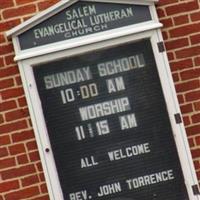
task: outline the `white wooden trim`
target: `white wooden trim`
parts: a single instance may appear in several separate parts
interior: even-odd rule
[[[64,51],[55,52],[51,54],[45,54],[39,57],[35,57],[24,60],[22,61],[27,65],[33,65],[31,66],[37,65],[43,63],[50,62],[54,60],[63,59],[61,58],[69,57],[80,54],[88,52],[95,50],[98,50],[103,48],[115,46],[119,44],[119,45],[127,42],[137,40],[135,41],[140,40],[143,38],[150,38],[152,34],[152,31],[146,31],[148,32],[133,34],[135,35],[126,35],[119,38],[115,38],[108,40],[97,41],[97,42],[82,46],[68,49],[62,50]]]
[[[156,62],[157,63],[157,67],[159,74],[165,100],[167,107],[171,124],[178,153],[180,160],[183,173],[185,179],[185,183],[188,191],[189,196],[191,200],[199,200],[200,196],[194,196],[191,185],[198,185],[198,183],[195,172],[188,142],[185,130],[184,125],[183,123],[177,125],[175,119],[174,115],[178,113],[181,113],[178,102],[172,77],[169,64],[167,57],[166,52],[159,53],[157,45],[158,42],[163,41],[163,39],[161,35],[160,30],[156,30],[156,34],[154,34],[151,39]]]
[[[51,200],[64,200],[61,189],[55,164],[53,157],[53,153],[51,149],[50,141],[49,140],[46,126],[42,110],[42,108],[38,93],[36,84],[34,80],[33,70],[32,69],[31,65],[27,65],[23,62],[19,62],[19,68],[27,101],[30,114],[33,126],[36,139],[40,156],[45,176],[49,194]],[[46,153],[46,148],[47,148],[51,151],[47,152]]]
[[[154,21],[155,22],[160,23],[159,20],[157,13],[157,11],[155,5],[150,5],[150,10],[151,16]]]
[[[15,35],[12,39],[13,44],[15,53],[16,55],[20,54],[21,50],[20,51],[20,46],[18,37],[15,37]]]

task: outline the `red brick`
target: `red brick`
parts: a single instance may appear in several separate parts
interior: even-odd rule
[[[35,0],[16,0],[16,4],[19,5],[30,3],[35,2]]]
[[[196,160],[195,162],[194,160],[194,165],[196,170],[200,169],[200,162]]]
[[[20,97],[22,98],[18,98],[18,100],[20,107],[28,106],[27,105],[26,98],[24,97]]]
[[[0,57],[0,67],[4,67],[5,65],[3,57]]]
[[[193,149],[191,150],[192,154],[192,157],[195,158],[200,158],[200,149]]]
[[[166,31],[162,31],[162,35],[164,40],[167,40],[168,38],[168,32]]]
[[[14,19],[16,20],[10,20],[2,22],[0,22],[0,28],[1,32],[6,31],[7,31],[20,24],[22,22],[18,19]]]
[[[0,169],[2,169],[16,166],[15,158],[8,158],[0,160]]]
[[[200,172],[196,171],[198,172],[196,172],[198,180],[200,180]]]
[[[170,35],[172,38],[177,37],[185,36],[191,34],[199,32],[200,27],[200,23],[196,23],[198,24],[190,24],[186,25],[176,28],[175,28],[171,30],[169,30]]]
[[[25,153],[26,151],[24,145],[25,144],[14,144],[14,145],[9,147],[9,151],[11,155],[15,155]]]
[[[200,100],[200,91],[193,91],[188,93],[185,95],[185,97],[187,102],[198,100]]]
[[[19,182],[17,180],[13,180],[15,181],[12,181],[0,183],[0,193],[7,192],[13,190],[15,190],[19,188]]]
[[[37,148],[37,146],[36,141],[32,141],[27,143],[27,147],[29,151],[34,150],[38,149]]]
[[[13,0],[8,0],[4,1],[6,0],[1,0],[0,5],[0,9],[3,9],[8,8],[14,6]]]
[[[6,121],[12,121],[24,118],[28,116],[29,115],[28,110],[26,107],[25,109],[15,110],[16,111],[11,111],[5,114]]]
[[[192,69],[185,71],[181,72],[180,75],[182,80],[188,80],[192,79],[197,78],[200,76],[200,69],[196,68],[198,69]]]
[[[193,138],[189,138],[188,141],[191,148],[195,146],[194,139]]]
[[[184,103],[184,99],[183,95],[178,94],[180,95],[177,96],[179,103],[179,104],[183,104]]]
[[[37,197],[32,200],[50,200],[48,195],[44,195],[46,196]]]
[[[163,24],[163,26],[166,28],[168,28],[173,26],[173,23],[171,18],[167,18],[169,19],[163,19],[159,21]]]
[[[35,173],[35,169],[34,165],[26,165],[28,166],[24,166],[17,168],[13,168],[8,170],[2,171],[2,178],[3,180],[15,178],[27,175],[31,175],[31,174]]]
[[[196,115],[192,115],[192,121],[193,123],[197,123],[200,122],[200,114],[194,114]]]
[[[184,116],[183,119],[185,127],[186,126],[190,125],[190,118],[188,116]]]
[[[33,127],[31,119],[29,117],[28,122],[30,127]]]
[[[172,74],[173,80],[174,82],[178,82],[180,79],[179,78],[179,74],[178,73],[174,73]]]
[[[29,157],[32,162],[39,161],[40,159],[40,157],[38,151],[33,152],[29,153]]]
[[[25,164],[29,162],[28,158],[26,154],[21,155],[17,156],[17,160],[18,164]]]
[[[171,4],[178,2],[178,0],[162,0],[160,1],[159,1],[157,5],[160,6]]]
[[[5,56],[6,65],[8,65],[15,64],[16,66],[16,62],[14,60],[15,55],[13,54],[14,55]]]
[[[176,61],[170,62],[170,66],[172,71],[173,71],[181,70],[193,67],[193,63],[191,58],[187,58],[189,59],[185,59],[180,61]]]
[[[13,46],[12,44],[7,44],[5,45],[1,45],[0,48],[0,55],[2,55],[10,53],[14,51]]]
[[[197,145],[199,146],[200,144],[200,136],[197,136],[195,139]]]
[[[167,52],[168,59],[171,61],[174,60],[175,56],[174,58],[174,53],[170,52]]]
[[[190,38],[191,43],[194,44],[199,44],[200,42],[200,34],[196,34],[198,35],[192,35]]]
[[[19,97],[23,95],[24,95],[24,91],[22,87],[18,87],[20,88],[7,89],[9,90],[4,91],[1,93],[3,101],[4,100],[6,100],[12,98]]]
[[[34,187],[32,187],[16,191],[9,193],[5,195],[6,200],[18,200],[25,199],[36,196],[37,195],[40,193],[39,190],[40,189],[36,186]]]
[[[38,3],[38,6],[39,10],[43,10],[48,8],[54,4],[60,1],[58,0],[45,0],[47,1],[42,1]]]
[[[5,36],[2,34],[0,34],[0,44],[5,43],[6,39],[5,41]]]
[[[22,16],[28,14],[34,13],[36,12],[36,8],[35,5],[31,4],[32,5],[27,5],[15,8],[13,8],[7,9],[2,12],[3,17],[6,19],[15,17],[20,16]]]
[[[19,76],[15,78],[16,82],[18,86],[22,86],[22,84],[21,77]]]
[[[40,173],[39,175],[41,183],[42,182],[46,181],[45,180],[45,178],[44,173]]]
[[[13,99],[12,101],[8,101],[6,102],[0,103],[0,112],[5,111],[7,111],[13,109],[17,107],[16,103]]]
[[[199,11],[191,14],[190,14],[192,22],[193,21],[199,21],[200,19],[200,12]]]
[[[187,105],[182,105],[180,106],[182,114],[184,114],[192,112],[193,110],[192,104],[185,104]]]
[[[14,86],[14,82],[13,79],[9,78],[11,79],[7,79],[0,81],[0,89],[6,89],[10,87]]]
[[[190,127],[185,128],[187,129],[186,130],[188,136],[192,136],[199,135],[200,133],[200,125],[194,125]]]
[[[196,57],[194,60],[195,64],[195,66],[199,66],[200,64],[200,57]]]
[[[11,66],[13,67],[4,68],[0,69],[0,78],[3,77],[8,77],[14,75],[19,74],[18,67],[16,66]]]
[[[175,53],[177,58],[186,58],[191,57],[196,55],[200,55],[200,46],[194,46],[196,47],[191,47],[180,50],[177,50]]]
[[[173,18],[175,25],[180,25],[185,24],[189,22],[189,18],[188,15],[180,15],[182,16],[175,17]]]
[[[6,136],[0,136],[0,146],[7,145],[11,143],[9,135],[4,135]]]
[[[8,151],[7,148],[3,147],[5,148],[0,148],[0,158],[4,157],[8,155]]]
[[[5,121],[3,115],[4,114],[0,114],[0,124],[3,124]]]
[[[193,81],[183,82],[185,83],[176,84],[176,90],[178,93],[181,92],[192,91],[190,90],[198,89],[200,86],[200,81],[198,80],[191,80]]]
[[[23,17],[22,21],[24,22],[31,18],[35,16],[34,14],[32,15],[31,15]]]
[[[196,0],[189,2],[185,2],[173,5],[168,6],[166,9],[167,14],[168,16],[170,15],[179,14],[177,13],[182,13],[190,11],[192,11],[199,8],[197,0]]]
[[[25,178],[21,179],[22,185],[23,187],[32,185],[39,182],[39,179],[37,175],[31,175],[33,176],[29,176]]]
[[[166,17],[165,16],[165,14],[164,9],[160,8],[157,9],[157,13],[159,17],[160,18]]]
[[[200,111],[200,101],[198,102],[194,102],[194,107],[196,111]]]
[[[43,170],[41,162],[39,162],[35,165],[37,165],[37,170],[40,172],[44,171]]]
[[[0,126],[0,134],[4,133],[8,133],[10,132],[19,130],[27,128],[27,124],[26,120],[22,120],[22,121],[15,122],[7,124]]]
[[[4,123],[4,119],[2,114],[0,114],[0,124]]]
[[[41,187],[42,194],[43,193],[47,193],[48,192],[46,184],[42,184]]]
[[[15,142],[19,142],[34,138],[34,134],[32,130],[27,130],[29,131],[24,131],[17,133],[13,134],[12,136],[12,140],[15,144]]]
[[[188,46],[189,44],[189,42],[187,38],[182,38],[180,39],[171,40],[171,41],[165,43],[166,49],[169,50],[176,49]]]
[[[0,9],[10,8],[10,7],[14,6],[13,0],[9,0],[5,1],[6,0],[1,0],[0,3]]]

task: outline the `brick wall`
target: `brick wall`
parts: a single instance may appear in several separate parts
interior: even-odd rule
[[[159,16],[160,21],[164,24],[164,28],[162,29],[171,69],[176,88],[177,94],[179,100],[180,106],[182,112],[190,146],[196,169],[198,178],[200,181],[200,0],[160,0],[157,9]]]
[[[12,42],[5,37],[4,32],[19,24],[34,15],[38,12],[54,4],[60,0],[0,0],[0,200],[49,200],[43,173],[33,132],[25,98],[17,65],[13,60],[14,55]],[[200,77],[200,2],[197,0],[161,0],[157,7],[160,20],[164,25],[163,33],[172,72],[180,105],[182,111],[190,145],[198,177],[200,181]]]

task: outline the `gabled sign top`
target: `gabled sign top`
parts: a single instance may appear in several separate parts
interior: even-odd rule
[[[122,0],[124,1],[118,0],[71,0],[69,1],[61,1],[53,6],[30,19],[18,26],[7,32],[7,36],[18,37],[20,46],[22,50],[29,49],[35,47],[42,46],[48,44],[83,36],[105,31],[118,28],[152,20],[150,12],[149,7],[144,5],[151,5],[158,0]]]

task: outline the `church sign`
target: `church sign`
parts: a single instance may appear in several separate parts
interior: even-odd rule
[[[19,40],[21,49],[26,49],[48,44],[55,42],[62,41],[83,36],[105,31],[139,23],[148,21],[152,20],[148,6],[119,4],[103,3],[81,2],[76,3],[68,8],[57,14],[52,18],[48,19],[32,28],[19,36]]]

